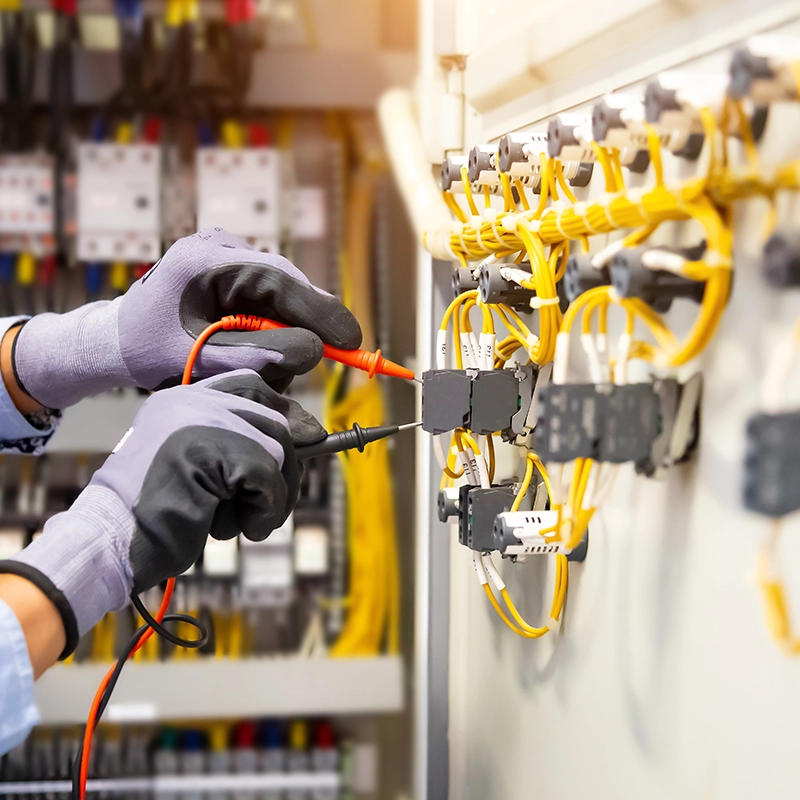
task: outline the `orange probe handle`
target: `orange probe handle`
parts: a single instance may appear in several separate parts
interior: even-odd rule
[[[347,350],[324,344],[323,349],[323,354],[326,358],[366,372],[371,378],[378,374],[410,380],[414,380],[415,376],[413,372],[383,357],[380,350],[373,352],[360,349]],[[286,328],[291,326],[265,318],[247,315],[224,316],[222,320],[224,330],[258,330]]]

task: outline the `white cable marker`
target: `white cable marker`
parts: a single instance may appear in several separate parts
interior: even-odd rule
[[[597,349],[595,343],[595,338],[593,334],[589,333],[582,333],[580,336],[580,341],[587,358],[591,382],[595,384],[599,384],[603,382],[602,369]]]
[[[562,331],[557,334],[554,358],[553,371],[553,383],[557,385],[562,385],[566,383],[570,342],[568,333]]]
[[[620,336],[618,341],[617,356],[617,361],[615,367],[615,373],[614,377],[616,385],[626,385],[627,381],[627,367],[629,354],[632,342],[632,338],[630,334],[624,332]]]
[[[533,277],[531,273],[516,267],[506,266],[500,268],[500,275],[506,280],[514,282],[521,286],[524,286],[525,282],[530,282]]]
[[[611,381],[610,370],[609,352],[608,345],[608,337],[606,333],[598,333],[595,340],[596,347],[601,365],[602,382],[607,383]]]
[[[494,366],[494,359],[496,340],[496,335],[491,333],[486,333],[482,332],[480,335],[479,346],[481,361],[478,366],[484,370],[491,370]]]
[[[446,468],[447,462],[440,436],[433,436],[433,449],[438,465],[443,472]]]
[[[484,488],[490,488],[490,484],[488,470],[483,455],[478,456],[471,448],[467,447],[464,452],[468,454],[470,467],[476,478],[476,484]]]
[[[464,368],[477,368],[476,358],[476,354],[473,352],[469,332],[460,332],[460,338]]]
[[[472,464],[474,460],[474,453],[472,459],[470,457],[471,450],[467,449],[458,452],[458,459],[460,460],[469,484],[475,486],[480,486],[480,480],[479,476],[475,474]]]
[[[472,354],[475,368],[480,369],[481,359],[479,340],[474,331],[470,331],[469,334],[470,347]]]
[[[479,582],[481,586],[488,584],[488,579],[485,568],[482,561],[482,554],[477,551],[473,551],[472,554],[473,563]]]
[[[447,369],[447,345],[448,331],[439,329],[437,332],[436,339],[435,357],[437,369]]]
[[[506,587],[505,583],[496,568],[490,554],[486,553],[481,555],[482,563],[490,580],[498,592],[499,591],[503,591]]]
[[[761,400],[762,409],[770,414],[780,411],[783,406],[782,398],[786,381],[791,370],[795,357],[797,345],[793,334],[778,342],[772,357],[768,363],[766,375],[762,385]]]

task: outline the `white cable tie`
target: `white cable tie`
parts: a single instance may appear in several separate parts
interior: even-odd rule
[[[482,554],[481,559],[487,574],[497,591],[501,592],[506,589],[506,585],[499,573],[492,559],[490,554]]]
[[[556,227],[563,239],[569,239],[570,237],[566,234],[561,226],[561,217],[563,212],[568,206],[563,201],[559,200],[551,204],[549,211],[555,215],[555,223]]]
[[[481,586],[487,585],[489,582],[482,560],[482,554],[477,551],[472,552],[473,565],[477,575],[479,582]]]
[[[598,203],[602,208],[605,216],[610,225],[616,229],[618,229],[623,226],[618,225],[613,216],[611,209],[611,204],[618,196],[606,193],[602,197],[598,199]]]
[[[591,266],[596,270],[600,270],[608,264],[614,256],[624,248],[624,239],[619,239],[608,244],[591,257]]]
[[[557,633],[560,629],[561,625],[560,620],[552,617],[549,617],[545,623],[550,632]]]
[[[500,224],[504,230],[510,233],[515,233],[519,221],[522,217],[522,214],[518,213],[510,213],[505,214],[500,220]]]
[[[565,385],[567,372],[569,351],[569,333],[562,331],[557,334],[553,364],[553,373],[552,380],[555,385]]]
[[[650,223],[651,217],[644,206],[644,192],[638,188],[627,190],[626,195],[627,199],[638,208],[640,213],[644,219],[646,223]]]
[[[704,255],[703,260],[706,265],[711,267],[731,269],[731,261],[728,256],[716,250],[708,249]]]
[[[530,307],[535,310],[545,306],[557,305],[561,303],[558,297],[550,298],[542,298],[537,295],[531,298],[529,302]]]
[[[598,235],[598,231],[592,227],[588,220],[589,205],[584,201],[579,201],[572,205],[574,213],[582,220],[590,235]]]
[[[538,235],[541,225],[541,220],[534,220],[523,217],[518,224],[521,225],[530,232]]]
[[[492,223],[496,220],[499,213],[498,210],[490,206],[491,207],[486,207],[481,210],[481,218],[482,222],[488,223]]]
[[[497,224],[498,220],[502,221],[502,217],[496,215],[494,219],[491,221],[491,225],[495,238],[498,243],[502,243],[502,234],[498,231]]]
[[[526,338],[527,349],[527,353],[530,359],[534,361],[534,356],[533,351],[538,345],[540,340],[538,336],[531,332]]]

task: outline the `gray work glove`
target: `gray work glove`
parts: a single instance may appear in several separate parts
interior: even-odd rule
[[[145,402],[132,427],[69,510],[52,517],[44,527],[43,535],[12,559],[0,562],[0,572],[19,574],[35,583],[60,610],[68,639],[63,657],[74,651],[78,638],[96,624],[106,612],[122,609],[131,593],[139,593],[187,570],[200,556],[208,534],[218,539],[230,539],[241,533],[253,541],[263,540],[288,517],[299,496],[301,470],[293,446],[315,443],[326,435],[321,425],[295,402],[275,392],[253,371],[242,370],[156,393]]]
[[[161,388],[179,383],[193,341],[208,325],[230,314],[260,315],[295,326],[289,329],[246,332],[217,332],[201,350],[194,372],[199,379],[242,367],[254,370],[281,392],[294,375],[309,371],[322,357],[322,342],[346,349],[358,348],[362,339],[358,322],[339,300],[311,285],[303,274],[283,257],[254,251],[244,240],[218,228],[204,230],[176,242],[156,265],[119,299],[92,303],[62,315],[49,313],[36,316],[25,325],[14,343],[15,373],[23,389],[43,406],[58,409],[71,405],[83,398],[114,387]]]

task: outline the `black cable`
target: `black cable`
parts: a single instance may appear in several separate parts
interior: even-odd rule
[[[183,614],[172,614],[165,616],[161,624],[154,618],[146,608],[138,596],[132,594],[131,601],[134,607],[144,620],[147,626],[152,628],[160,636],[171,643],[184,648],[195,649],[202,647],[207,643],[210,635],[207,627],[197,618]],[[180,637],[163,627],[162,623],[179,621],[186,622],[199,631],[199,638],[188,640]]]
[[[116,662],[112,673],[102,695],[95,716],[89,720],[84,728],[72,767],[72,785],[71,796],[72,800],[80,800],[80,767],[83,755],[83,738],[88,727],[95,731],[109,702],[124,667],[148,629],[152,628],[156,634],[176,645],[187,648],[200,648],[208,642],[209,630],[199,619],[186,614],[178,613],[165,615],[161,624],[150,614],[138,596],[131,594],[131,601],[135,609],[142,617],[145,623],[136,630]],[[164,623],[171,624],[180,622],[187,623],[199,631],[198,639],[186,640],[163,627]]]

